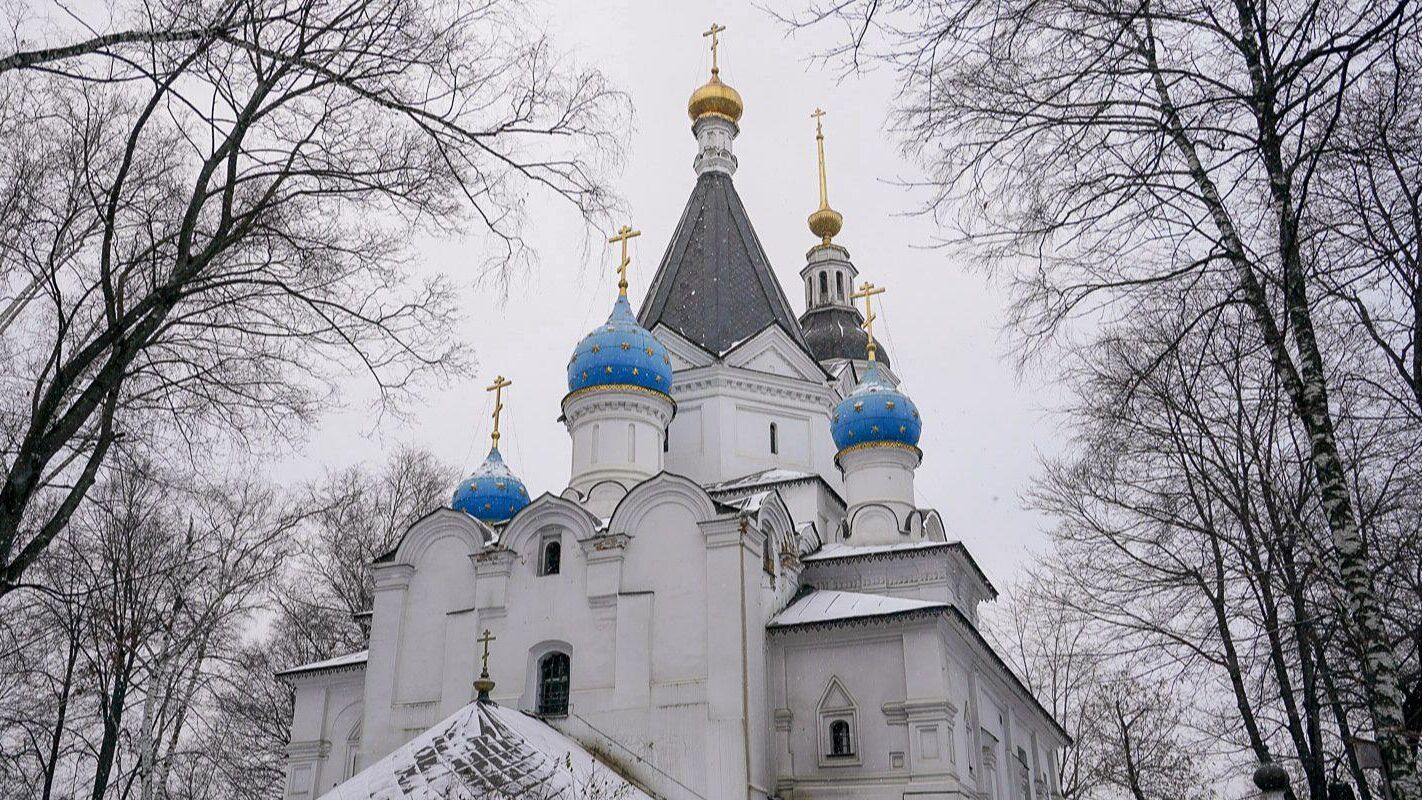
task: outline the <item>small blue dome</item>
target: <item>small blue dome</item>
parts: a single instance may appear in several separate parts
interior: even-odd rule
[[[522,481],[514,475],[502,459],[498,448],[494,447],[480,466],[472,475],[460,483],[453,495],[451,507],[489,523],[498,523],[508,520],[530,503],[526,488]]]
[[[666,348],[636,321],[627,297],[619,295],[607,322],[595,329],[579,342],[567,367],[568,391],[573,392],[595,386],[631,385],[669,395],[672,378],[671,362]]]
[[[836,405],[832,418],[831,429],[836,446],[841,450],[866,443],[896,443],[915,447],[920,439],[922,425],[918,410],[910,398],[892,386],[880,372],[876,362],[870,362],[868,369],[856,389]]]

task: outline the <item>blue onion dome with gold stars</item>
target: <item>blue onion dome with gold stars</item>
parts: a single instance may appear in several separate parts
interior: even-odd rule
[[[897,389],[882,375],[876,362],[871,361],[861,381],[852,392],[836,405],[832,416],[831,431],[837,447],[840,451],[860,445],[879,444],[916,447],[923,429],[917,407],[909,397]]]
[[[569,394],[597,388],[611,389],[632,387],[669,395],[672,378],[672,365],[667,349],[648,331],[639,325],[626,295],[619,295],[607,321],[584,337],[577,345],[567,367],[567,379]]]
[[[501,523],[510,519],[531,502],[525,485],[505,464],[496,445],[490,451],[483,463],[469,477],[462,481],[454,493],[451,504],[453,509],[467,513],[487,523]]]

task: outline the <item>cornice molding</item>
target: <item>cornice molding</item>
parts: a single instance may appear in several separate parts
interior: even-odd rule
[[[316,740],[294,741],[287,744],[285,748],[286,755],[294,761],[306,759],[315,760],[325,759],[331,753],[331,742],[327,740]]]
[[[788,378],[763,373],[769,378],[779,381],[800,383],[815,388],[799,388],[783,385],[774,385],[770,380],[756,379],[746,376],[713,373],[699,376],[682,376],[674,383],[673,391],[676,396],[685,398],[700,391],[734,389],[758,396],[783,398],[809,404],[828,412],[837,400],[837,394],[827,385],[812,384],[802,379]],[[744,372],[749,372],[736,367],[724,367]],[[715,368],[697,368],[707,370]]]
[[[944,721],[951,731],[957,712],[957,707],[949,699],[891,701],[884,703],[881,708],[889,725],[906,725],[910,722],[929,721]]]
[[[590,561],[601,561],[616,558],[621,558],[625,549],[631,540],[631,536],[624,533],[608,533],[577,540],[585,555]]]
[[[668,405],[667,414],[674,413],[676,403],[674,399],[667,393],[633,384],[606,384],[585,387],[566,394],[560,403],[565,415],[581,412],[588,408],[600,408],[602,405],[589,405],[586,401],[593,397],[614,405],[608,407],[622,408],[635,403],[640,410],[648,400]],[[578,403],[577,412],[569,411],[569,406]],[[638,398],[644,402],[638,403]]]
[[[416,569],[412,564],[394,563],[377,564],[372,572],[374,591],[399,590],[406,589]]]
[[[475,563],[477,575],[488,575],[509,574],[514,563],[517,559],[517,555],[513,550],[498,547],[484,550],[471,556]]]

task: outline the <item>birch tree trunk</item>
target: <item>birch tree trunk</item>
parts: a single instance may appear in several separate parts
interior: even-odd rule
[[[1009,321],[1021,334],[1025,365],[1051,347],[1069,352],[1079,323],[1106,344],[1128,337],[1152,315],[1190,311],[1174,338],[1157,339],[1146,373],[1170,361],[1182,338],[1216,325],[1223,307],[1248,308],[1261,346],[1308,444],[1305,469],[1331,540],[1337,593],[1345,605],[1347,628],[1362,655],[1360,667],[1374,729],[1385,755],[1387,777],[1397,800],[1422,800],[1415,750],[1405,729],[1402,665],[1378,593],[1354,497],[1358,477],[1343,445],[1330,396],[1346,378],[1368,382],[1380,363],[1405,376],[1418,373],[1408,336],[1374,336],[1374,349],[1337,329],[1338,308],[1319,310],[1330,289],[1358,276],[1317,259],[1340,234],[1310,213],[1344,111],[1382,68],[1397,64],[1397,82],[1417,82],[1421,18],[1415,2],[1346,0],[1331,4],[1265,4],[1252,0],[1138,0],[1124,4],[1098,0],[1011,0],[985,5],[968,0],[809,2],[806,13],[782,18],[792,27],[840,21],[851,33],[823,54],[855,67],[867,60],[894,68],[903,87],[894,111],[895,130],[927,170],[928,210],[944,223],[944,244],[962,247],[1007,279],[1015,295]],[[1406,292],[1352,298],[1395,330],[1418,318],[1417,282],[1403,277]],[[1416,418],[1415,393],[1384,390],[1370,401],[1379,419]],[[1361,422],[1377,429],[1357,434],[1422,439],[1422,429]],[[1398,140],[1414,136],[1416,106],[1392,118]],[[1296,726],[1296,739],[1306,753],[1311,733]],[[1395,469],[1411,469],[1405,444]]]

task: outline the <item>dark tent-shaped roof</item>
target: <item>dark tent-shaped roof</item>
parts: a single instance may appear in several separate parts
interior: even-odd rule
[[[867,335],[862,327],[863,317],[856,309],[835,305],[827,305],[807,311],[800,319],[805,340],[816,360],[823,362],[833,359],[855,359],[862,360],[867,358]],[[876,358],[886,366],[891,366],[889,355],[882,341],[876,340]]]
[[[711,353],[719,355],[773,323],[779,325],[801,347],[810,352],[783,290],[776,278],[729,175],[710,170],[699,177],[659,267],[638,317],[641,325],[651,331],[660,322]]]

